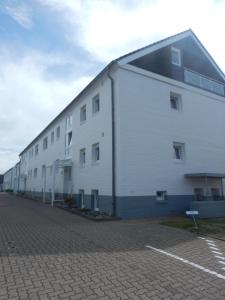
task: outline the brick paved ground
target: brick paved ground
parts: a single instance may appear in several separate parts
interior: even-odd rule
[[[146,248],[147,244],[180,256],[224,275],[225,271],[221,272],[221,268],[216,261],[203,240],[190,233],[161,226],[149,220],[108,222],[102,223],[96,223],[54,208],[38,203],[0,193],[0,300],[7,299],[128,299],[165,299],[170,300],[187,299],[225,299],[225,280],[216,277],[169,257]],[[225,242],[216,242],[221,250],[225,252]]]

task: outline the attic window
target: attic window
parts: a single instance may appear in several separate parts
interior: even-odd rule
[[[181,53],[180,49],[179,49],[172,47],[171,48],[171,61],[173,65],[181,66]]]

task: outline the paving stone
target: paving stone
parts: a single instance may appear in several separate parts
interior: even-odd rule
[[[182,262],[144,247],[150,245],[188,260],[221,274],[221,267],[217,262],[204,241],[199,239],[196,235],[183,231],[162,226],[151,220],[126,220],[103,223],[90,221],[56,208],[52,208],[41,203],[0,193],[0,300],[17,299],[39,300],[49,299],[53,300],[64,299],[110,299],[177,300],[181,299],[192,300],[225,299],[225,281]],[[217,245],[225,254],[225,242],[217,241]]]

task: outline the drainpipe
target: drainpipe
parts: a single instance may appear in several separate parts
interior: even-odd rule
[[[110,74],[109,72],[107,75],[110,80],[111,84],[111,112],[112,130],[112,206],[113,216],[116,216],[116,183],[115,164],[115,104],[114,85],[114,80]]]

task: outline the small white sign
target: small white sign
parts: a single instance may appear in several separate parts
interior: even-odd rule
[[[186,211],[186,215],[198,215],[200,213],[197,211]]]

